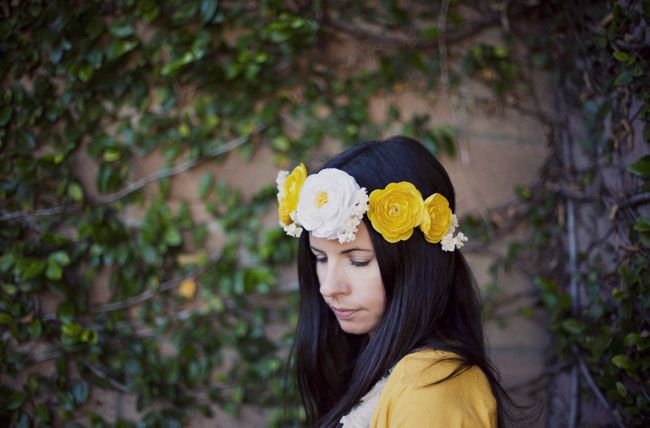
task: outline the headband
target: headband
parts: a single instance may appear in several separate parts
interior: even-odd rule
[[[366,213],[374,229],[387,241],[392,243],[409,239],[415,228],[419,227],[427,241],[433,244],[440,243],[444,251],[453,251],[462,247],[468,238],[461,232],[454,234],[458,225],[458,220],[449,207],[448,199],[437,192],[425,199],[414,185],[406,181],[389,183],[384,189],[373,190],[368,196],[366,189],[359,186],[354,178],[342,170],[331,168],[327,168],[308,176],[305,166],[301,163],[290,172],[281,170],[277,176],[279,224],[289,236],[299,237],[304,228],[318,238],[336,239],[341,243],[354,241],[362,217]]]

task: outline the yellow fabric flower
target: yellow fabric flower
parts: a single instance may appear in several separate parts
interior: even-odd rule
[[[282,223],[287,226],[294,222],[293,221],[290,216],[297,208],[301,189],[307,176],[307,171],[303,163],[294,168],[293,170],[280,185],[279,192],[280,197],[279,198],[278,215]]]
[[[197,290],[197,285],[194,279],[186,278],[180,284],[178,290],[178,294],[188,300],[193,299],[196,294]]]
[[[383,236],[385,240],[392,243],[407,239],[413,234],[413,229],[421,224],[425,217],[424,203],[421,194],[414,185],[408,182],[400,182],[398,183],[391,183],[383,189],[374,190],[370,195],[369,202],[368,217],[372,224],[373,228]]]
[[[425,218],[420,227],[427,241],[434,244],[440,242],[447,233],[452,220],[452,213],[447,199],[441,194],[435,193],[424,200],[425,212]]]

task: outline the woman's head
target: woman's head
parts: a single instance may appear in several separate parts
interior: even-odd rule
[[[416,227],[408,239],[396,242],[388,242],[375,228],[366,214],[363,218],[362,236],[369,239],[373,253],[372,264],[378,267],[385,290],[385,311],[386,321],[373,326],[384,330],[391,329],[395,335],[399,331],[417,341],[431,337],[422,337],[422,331],[434,326],[441,315],[448,299],[448,291],[452,281],[455,253],[442,250],[441,245],[427,242],[422,232]],[[448,200],[452,212],[455,205],[455,196],[449,177],[440,163],[419,142],[403,137],[395,137],[383,142],[367,142],[359,144],[339,155],[323,166],[323,170],[333,167],[348,174],[370,194],[375,190],[383,189],[390,183],[409,182],[425,197],[437,193],[442,195]],[[305,296],[312,296],[313,287],[323,289],[322,265],[313,249],[313,240],[318,240],[321,247],[327,240],[304,232],[301,243],[301,253],[305,252],[311,257],[301,257],[300,272],[313,271],[312,275],[300,275],[317,280],[317,284],[302,280],[302,291]],[[346,247],[334,240],[328,243],[331,248]],[[332,297],[325,297],[325,302],[331,305]],[[334,313],[341,326],[341,317]],[[327,271],[334,271],[331,265]],[[339,306],[347,306],[339,301]]]
[[[325,304],[330,307],[341,329],[349,334],[365,334],[374,331],[382,320],[386,304],[386,290],[391,300],[394,292],[397,277],[405,277],[412,268],[422,265],[429,266],[438,258],[440,264],[446,258],[444,252],[434,250],[438,245],[427,243],[417,229],[406,242],[389,243],[374,227],[366,214],[354,241],[342,243],[309,233],[307,241],[313,257],[308,269],[314,264],[320,292]],[[407,138],[394,138],[384,142],[368,142],[360,144],[336,157],[322,167],[326,173],[331,168],[346,172],[369,194],[376,190],[385,188],[389,183],[409,182],[423,195],[441,194],[454,204],[454,192],[448,177],[442,166],[421,144]],[[432,298],[409,288],[400,293],[402,307],[394,309],[389,324],[392,329],[398,326],[396,322],[411,312],[409,306],[418,305],[422,298]],[[421,320],[415,320],[406,324],[421,325]],[[332,173],[329,179],[336,180],[336,174]],[[354,187],[347,193],[354,193]],[[376,257],[375,246],[379,253]],[[406,298],[407,293],[413,297]]]

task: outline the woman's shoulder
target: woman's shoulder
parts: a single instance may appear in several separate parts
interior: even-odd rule
[[[431,349],[424,349],[409,354],[403,357],[394,367],[390,376],[399,385],[405,387],[430,385],[439,382],[453,374],[457,370],[461,370],[456,375],[442,383],[456,379],[463,384],[470,382],[475,382],[488,384],[487,379],[479,367],[473,366],[461,369],[462,359],[456,353]]]
[[[493,395],[487,378],[480,368],[473,366],[461,369],[462,361],[457,354],[434,350],[422,350],[406,355],[397,363],[386,381],[374,419],[373,427],[403,426],[419,427],[496,426],[496,401]]]

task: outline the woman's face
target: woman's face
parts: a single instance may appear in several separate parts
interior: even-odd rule
[[[352,334],[371,334],[378,324],[384,312],[385,304],[385,292],[378,265],[371,240],[365,225],[362,221],[354,241],[342,244],[337,241],[315,237],[310,234],[310,243],[311,249],[316,259],[316,270],[320,285],[320,292],[326,304],[331,308],[343,331]]]

